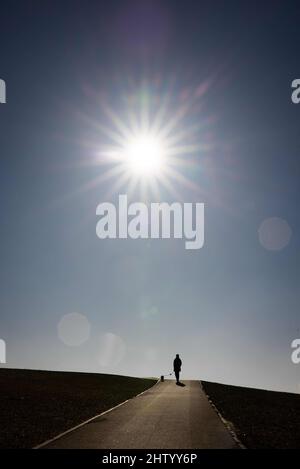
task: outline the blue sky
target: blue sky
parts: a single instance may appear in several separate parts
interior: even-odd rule
[[[299,392],[299,367],[291,362],[291,341],[299,336],[299,143],[300,107],[291,103],[291,81],[299,76],[299,34],[297,22],[298,5],[291,2],[245,2],[137,1],[105,2],[11,2],[1,5],[0,76],[7,85],[7,104],[0,105],[1,211],[1,303],[0,336],[7,344],[7,366],[13,367],[117,373],[141,376],[156,376],[171,371],[172,360],[177,352],[183,357],[183,377],[279,390]],[[155,111],[168,94],[170,101],[165,123],[185,103],[188,111],[176,130],[189,129],[196,124],[200,127],[192,137],[185,137],[184,145],[199,144],[199,150],[185,157],[178,171],[193,184],[175,183],[175,195],[158,180],[159,196],[148,195],[147,201],[205,202],[205,245],[198,251],[184,250],[183,240],[99,240],[96,236],[96,206],[103,201],[117,202],[118,193],[128,193],[128,184],[112,192],[115,179],[102,180],[87,190],[90,181],[104,175],[107,166],[94,164],[95,154],[108,139],[101,126],[114,127],[103,110],[108,105],[127,125],[128,111],[135,110],[145,95]],[[285,244],[284,220],[291,231],[284,248],[276,250],[266,249],[260,241],[258,230],[264,221],[276,217],[270,236]],[[139,187],[130,194],[132,201],[144,200]],[[83,334],[81,345],[67,345],[76,334]]]

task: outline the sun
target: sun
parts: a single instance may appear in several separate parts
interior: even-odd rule
[[[190,190],[198,194],[204,190],[194,179],[193,172],[203,173],[209,152],[214,148],[210,131],[210,116],[204,118],[197,109],[196,100],[204,94],[208,85],[200,86],[195,90],[183,95],[174,92],[172,88],[161,91],[158,85],[142,84],[139,87],[135,86],[133,90],[120,94],[118,111],[112,108],[105,97],[99,97],[95,91],[94,97],[100,104],[100,117],[93,119],[84,114],[82,116],[89,126],[88,135],[81,143],[93,152],[81,161],[81,165],[95,166],[99,169],[93,178],[77,190],[77,192],[87,191],[102,185],[106,187],[106,197],[110,197],[122,190],[131,195],[138,193],[143,199],[152,197],[158,200],[163,193],[177,198],[182,197],[181,190]]]
[[[166,150],[163,142],[158,136],[152,135],[149,133],[141,133],[140,135],[136,135],[129,139],[125,146],[123,153],[124,157],[124,161],[130,171],[135,175],[143,176],[145,177],[158,175],[163,169],[166,157]]]

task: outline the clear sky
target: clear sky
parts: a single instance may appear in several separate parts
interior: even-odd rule
[[[291,81],[300,76],[299,6],[298,2],[170,1],[50,1],[2,2],[0,6],[0,78],[7,82],[7,103],[0,105],[1,211],[1,303],[0,336],[7,344],[7,367],[104,372],[140,376],[156,376],[170,372],[176,352],[182,356],[184,377],[262,388],[300,392],[300,366],[291,362],[291,341],[300,336],[299,305],[300,294],[299,261],[299,188],[300,106],[291,103]],[[127,194],[132,202],[205,202],[205,246],[200,250],[185,250],[183,240],[99,240],[96,235],[96,206],[103,201],[116,202],[119,194]],[[178,164],[170,182],[157,178],[157,191],[145,192],[142,180],[134,187],[102,159],[103,152],[117,141],[123,126],[130,127],[130,115],[142,120],[146,108],[149,121],[163,109],[160,125],[164,130],[175,116],[179,116],[170,132],[178,152]]]

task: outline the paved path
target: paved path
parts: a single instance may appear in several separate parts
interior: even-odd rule
[[[108,413],[95,419],[76,430],[48,444],[45,448],[88,448],[125,449],[129,448],[156,449],[186,449],[209,448],[237,448],[236,444],[231,435],[209,403],[202,389],[199,381],[183,381],[184,387],[177,386],[172,379],[159,383],[144,393]]]

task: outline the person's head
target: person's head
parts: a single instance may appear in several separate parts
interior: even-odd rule
[[[179,358],[179,354],[176,354],[176,358]]]

